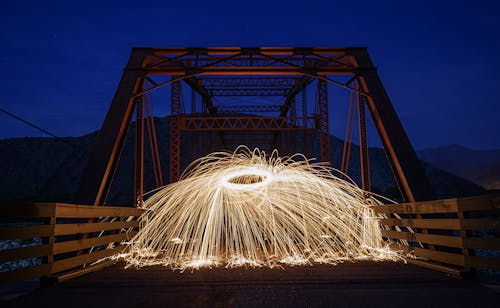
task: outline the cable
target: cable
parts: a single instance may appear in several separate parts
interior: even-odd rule
[[[36,192],[35,195],[40,196],[42,192],[47,191],[55,179],[60,177],[56,177],[63,167],[73,160],[80,159],[82,154],[87,152],[80,146],[63,139],[48,131],[28,121],[5,110],[0,107],[0,111],[9,116],[23,123],[52,137],[56,140],[60,141],[72,147],[74,150],[73,152],[68,154],[65,159],[60,162],[58,166],[44,182]]]
[[[67,144],[75,148],[82,149],[81,147],[63,139],[64,138],[59,137],[48,131],[24,119],[9,112],[2,108],[0,108],[0,111],[9,116],[33,128],[42,132],[47,135],[51,136],[55,139]]]

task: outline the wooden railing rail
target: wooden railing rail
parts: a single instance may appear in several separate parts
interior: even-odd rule
[[[500,270],[500,236],[500,194],[495,194],[472,197],[437,200],[421,202],[373,206],[375,213],[384,216],[380,221],[383,229],[382,233],[385,239],[392,241],[394,249],[413,253],[416,259],[407,259],[412,262],[431,268],[448,272],[455,275],[473,272],[477,269],[487,269]],[[423,244],[433,245],[435,249],[426,249]],[[417,215],[424,215],[425,219],[421,216],[416,219]],[[425,234],[422,229],[428,229]]]
[[[144,211],[140,209],[124,207],[102,206],[96,207],[92,206],[57,203],[28,203],[22,204],[3,205],[0,214],[0,264],[0,283],[10,283],[24,280],[40,278],[44,280],[64,280],[103,267],[106,263],[90,266],[94,261],[113,255],[121,250],[120,243],[130,239],[137,233],[139,226],[138,218]],[[90,218],[97,222],[88,223]]]

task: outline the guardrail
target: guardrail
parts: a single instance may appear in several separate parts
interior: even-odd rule
[[[500,270],[500,194],[473,197],[448,199],[421,202],[374,206],[374,211],[386,217],[380,220],[383,229],[382,233],[385,238],[396,242],[393,248],[407,252],[413,252],[417,259],[407,259],[413,263],[452,274],[457,276],[473,272],[477,269],[487,269]]]
[[[77,205],[57,203],[31,203],[21,204],[3,205],[0,214],[0,242],[3,246],[0,251],[0,283],[9,283],[36,278],[52,280],[65,280],[103,267],[110,264],[105,263],[89,265],[98,260],[110,256],[121,251],[120,242],[130,239],[137,233],[139,226],[138,218],[144,211],[140,209],[123,207]]]
[[[122,250],[121,242],[131,239],[138,231],[140,225],[138,218],[145,210],[133,208],[102,206],[98,207],[57,203],[32,203],[3,206],[0,215],[0,242],[3,246],[0,250],[0,283],[9,283],[35,278],[65,280],[96,270],[112,263],[104,262],[92,265],[93,262],[117,253]],[[413,253],[418,259],[407,258],[410,262],[457,276],[472,272],[476,269],[489,269],[500,270],[500,194],[466,198],[459,198],[421,202],[374,206],[374,212],[385,217],[381,219],[383,237],[391,242],[395,249]]]

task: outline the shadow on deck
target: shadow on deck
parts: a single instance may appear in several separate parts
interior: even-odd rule
[[[337,307],[493,307],[500,302],[500,294],[475,282],[453,279],[445,274],[413,265],[394,262],[359,262],[340,264],[336,266],[326,265],[287,267],[280,269],[256,268],[242,268],[230,269],[220,268],[181,272],[162,267],[147,267],[140,269],[124,269],[124,264],[120,263],[93,273],[49,287],[38,289],[29,294],[12,301],[1,303],[5,307],[126,307]]]

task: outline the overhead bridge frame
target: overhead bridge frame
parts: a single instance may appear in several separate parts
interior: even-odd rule
[[[367,106],[405,199],[410,202],[431,199],[433,195],[420,163],[378,75],[366,48],[332,48],[328,47],[310,48],[275,47],[247,48],[231,47],[211,47],[207,48],[134,48],[124,71],[116,92],[81,178],[75,201],[84,204],[104,205],[134,110],[144,94],[166,86],[172,86],[170,176],[173,181],[180,175],[180,130],[189,128],[196,123],[181,115],[179,92],[182,80],[202,97],[204,110],[212,117],[218,117],[217,107],[212,100],[216,90],[222,95],[250,95],[255,96],[275,94],[283,97],[283,103],[279,109],[279,114],[274,121],[277,133],[281,129],[297,129],[297,125],[285,127],[296,110],[294,106],[296,96],[314,80],[318,80],[319,112],[315,127],[320,132],[322,161],[329,161],[328,99],[327,84],[333,84],[361,94]],[[349,82],[344,83],[328,78],[329,75],[345,75],[359,82],[360,90],[351,88]],[[153,76],[172,76],[172,80],[161,83],[153,81]],[[150,87],[145,88],[146,80]]]
[[[204,131],[208,130],[225,131],[271,131],[294,130],[313,130],[319,126],[317,117],[286,118],[284,117],[230,117],[223,116],[217,117],[188,117],[179,117],[179,129],[183,131]],[[304,125],[300,126],[295,124],[298,120],[302,121]]]

